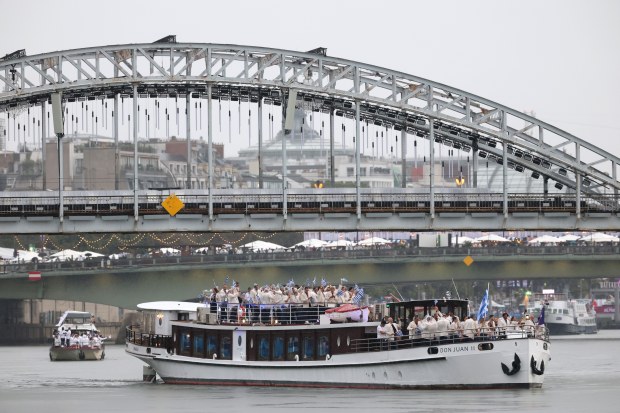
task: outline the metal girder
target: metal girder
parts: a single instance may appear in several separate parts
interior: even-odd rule
[[[426,79],[373,65],[336,58],[312,52],[301,52],[259,47],[201,43],[174,43],[163,41],[158,43],[105,46],[27,56],[23,53],[15,53],[0,60],[0,109],[21,105],[41,104],[54,90],[69,93],[73,90],[103,89],[126,86],[132,82],[140,85],[157,84],[182,85],[187,88],[209,82],[224,84],[274,88],[294,86],[300,90],[321,96],[328,95],[417,115],[455,125],[468,131],[479,133],[548,160],[558,167],[570,169],[574,174],[591,177],[597,182],[620,190],[620,183],[617,179],[615,168],[620,164],[620,159],[608,152],[536,118],[467,92]],[[565,176],[559,175],[558,180],[570,186],[577,185]],[[493,154],[494,148],[486,148],[483,143],[480,148]],[[309,74],[301,83],[298,78],[301,74]],[[509,160],[519,164],[519,159],[511,155]],[[151,67],[151,73],[140,73],[146,67]],[[528,169],[537,170],[538,166],[529,164]],[[399,124],[398,120],[389,120],[390,125]],[[581,150],[580,160],[573,154]],[[590,152],[586,156],[583,152],[584,148]],[[605,168],[593,168],[602,164]],[[544,175],[552,176],[547,170]]]

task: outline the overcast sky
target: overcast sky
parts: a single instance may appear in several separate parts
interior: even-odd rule
[[[0,26],[0,57],[22,48],[30,55],[58,50],[117,44],[152,42],[168,34],[175,34],[179,42],[225,43],[261,46],[303,51],[325,46],[329,55],[381,66],[437,81],[487,98],[521,111],[534,111],[537,117],[619,156],[620,148],[620,1],[529,0],[511,1],[485,0],[463,1],[351,1],[317,0],[300,2],[268,0],[214,2],[210,1],[106,0],[97,2],[58,0],[52,1],[0,0],[3,17]]]

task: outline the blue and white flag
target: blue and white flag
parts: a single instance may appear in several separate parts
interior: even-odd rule
[[[338,296],[342,296],[344,293],[345,292],[341,289],[338,290],[336,295]]]
[[[233,288],[238,286],[237,282],[233,279],[232,284],[232,286]]]
[[[224,282],[224,283],[227,287],[229,283],[229,277],[227,274]]]
[[[313,288],[315,286],[316,282],[316,275],[313,279],[312,284]]]
[[[545,323],[545,306],[543,305],[539,316],[538,319],[537,324],[540,325],[544,325]]]
[[[327,283],[327,281],[323,278],[322,277],[320,285],[323,287],[326,287]]]
[[[352,303],[357,304],[359,304],[361,301],[364,295],[364,290],[365,289],[362,288],[358,289],[352,301]]]
[[[295,284],[294,280],[292,279],[287,283],[287,287],[289,287],[289,288],[294,286]]]
[[[481,302],[479,310],[477,315],[477,319],[478,321],[486,317],[488,310],[489,299],[488,294],[489,292],[488,288],[487,288]]]
[[[341,278],[341,284],[347,283],[348,281],[349,280],[345,278]]]

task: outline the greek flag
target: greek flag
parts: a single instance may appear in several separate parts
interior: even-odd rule
[[[338,296],[342,296],[344,293],[345,292],[341,289],[339,289],[336,295]]]
[[[229,284],[229,276],[227,275],[224,282],[228,287]]]
[[[352,301],[352,303],[357,304],[359,304],[361,301],[364,295],[364,290],[365,289],[362,288],[358,289]]]
[[[347,283],[348,281],[349,280],[345,278],[341,278],[341,284]]]
[[[289,287],[289,288],[294,286],[295,284],[294,280],[292,279],[287,283],[287,287]]]
[[[314,277],[312,282],[312,286],[314,287],[316,283],[316,277]]]
[[[237,282],[233,279],[232,284],[233,289],[235,287],[237,287]]]
[[[320,285],[323,287],[325,287],[327,285],[327,281],[323,278],[322,277]]]
[[[479,310],[477,315],[477,319],[478,321],[486,317],[488,310],[489,299],[488,294],[489,293],[488,288],[487,288],[481,302]]]

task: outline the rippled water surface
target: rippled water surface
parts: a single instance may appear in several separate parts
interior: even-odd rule
[[[185,386],[145,383],[141,381],[143,363],[125,354],[123,346],[107,346],[105,361],[49,362],[47,346],[0,347],[0,412],[62,413],[111,412],[226,412],[245,411],[255,413],[264,412],[346,410],[357,412],[420,412],[426,411],[487,412],[620,412],[620,330],[605,330],[594,336],[556,337],[552,339],[552,359],[545,372],[545,383],[542,389],[528,390],[448,390],[444,391],[311,389],[283,388]]]

